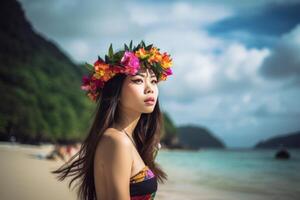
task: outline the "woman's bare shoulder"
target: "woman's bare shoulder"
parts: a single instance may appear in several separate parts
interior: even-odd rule
[[[94,163],[95,185],[96,189],[98,188],[100,194],[102,192],[101,187],[107,189],[106,193],[112,197],[108,199],[122,199],[115,196],[125,197],[129,197],[129,182],[131,174],[131,170],[133,161],[132,152],[132,148],[131,141],[127,138],[126,134],[119,131],[115,129],[107,128],[101,137],[96,154],[96,159]]]
[[[112,152],[112,151],[117,149],[121,149],[125,151],[131,151],[132,146],[131,143],[131,142],[127,136],[122,132],[116,129],[112,128],[107,128],[101,137],[100,141],[98,145],[102,150],[103,151],[108,152]]]
[[[131,145],[129,138],[122,132],[114,128],[107,128],[104,132],[102,137],[101,140],[103,140],[109,143],[114,143],[112,144],[130,147]]]

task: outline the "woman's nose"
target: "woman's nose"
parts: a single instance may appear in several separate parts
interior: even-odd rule
[[[145,87],[146,93],[153,93],[153,89],[151,84],[150,81],[146,81],[146,89]]]

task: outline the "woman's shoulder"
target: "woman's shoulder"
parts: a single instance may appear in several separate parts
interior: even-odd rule
[[[96,153],[96,161],[98,161],[107,165],[112,162],[112,159],[120,160],[125,159],[126,161],[124,162],[132,162],[132,146],[129,139],[125,134],[121,132],[116,129],[111,128],[107,128],[104,132],[97,146]]]
[[[100,144],[101,145],[105,146],[105,149],[110,150],[112,149],[110,148],[122,148],[131,149],[132,147],[131,142],[127,136],[122,132],[114,128],[107,128],[101,137]]]

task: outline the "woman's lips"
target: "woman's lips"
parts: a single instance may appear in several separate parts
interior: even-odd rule
[[[145,104],[150,105],[152,105],[156,102],[153,100],[147,100],[149,101],[145,101],[144,100]]]
[[[148,98],[144,100],[146,101],[154,101],[155,100],[154,97],[148,97]]]

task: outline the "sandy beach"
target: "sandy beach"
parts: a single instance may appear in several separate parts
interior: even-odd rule
[[[68,181],[60,182],[49,172],[64,163],[60,160],[54,161],[45,160],[32,156],[39,154],[46,154],[51,151],[53,145],[43,145],[39,147],[30,145],[19,145],[21,144],[12,145],[8,143],[0,143],[0,150],[1,163],[0,168],[0,178],[1,182],[0,191],[0,200],[32,200],[36,199],[51,200],[61,200],[59,199],[69,200],[76,199],[76,191],[71,191],[68,187]],[[156,199],[160,200],[169,199],[170,195],[168,193],[173,191],[165,187],[165,190],[157,193]],[[158,189],[162,189],[160,185]]]
[[[0,166],[0,178],[1,182],[0,191],[1,196],[0,199],[5,200],[16,200],[42,199],[46,200],[61,199],[76,199],[75,192],[70,191],[67,186],[67,182],[58,182],[50,172],[50,170],[54,169],[60,165],[63,161],[51,161],[38,159],[33,157],[34,154],[47,153],[51,151],[52,145],[37,147],[29,145],[15,145],[13,146],[5,143],[1,143],[0,148],[1,165]]]
[[[155,200],[232,200],[236,199],[251,200],[281,199],[290,200],[296,200],[300,191],[296,186],[298,182],[296,171],[281,171],[289,164],[288,168],[292,169],[299,164],[296,157],[291,163],[283,163],[269,159],[263,158],[264,166],[273,166],[265,172],[265,168],[257,167],[254,174],[247,175],[253,168],[235,167],[236,160],[233,156],[238,155],[242,156],[249,155],[247,160],[244,160],[242,164],[247,167],[246,162],[253,165],[260,155],[265,156],[270,153],[258,152],[253,152],[248,154],[222,151],[211,151],[199,153],[183,152],[171,152],[164,150],[159,157],[158,162],[168,175],[168,181],[164,184],[159,184]],[[68,188],[68,180],[63,182],[57,181],[50,171],[60,166],[64,162],[60,160],[52,161],[37,158],[32,155],[47,154],[54,147],[51,145],[33,146],[29,145],[11,145],[8,143],[0,143],[0,155],[1,159],[0,172],[0,200],[33,200],[37,199],[50,200],[71,200],[76,199],[76,191]],[[262,172],[259,176],[264,178],[259,179],[251,178]],[[263,176],[272,172],[275,176]],[[295,179],[293,183],[289,177],[293,177]],[[234,165],[227,165],[231,160]],[[198,163],[195,159],[203,159]],[[189,166],[194,166],[197,162],[197,168]],[[281,174],[276,172],[277,167]],[[298,156],[298,151],[293,153]],[[251,161],[251,156],[256,159]],[[223,156],[226,160],[221,160]],[[234,175],[238,172],[239,176]],[[239,162],[242,159],[238,157]]]
[[[67,200],[71,200],[76,199],[76,191],[71,191],[68,187],[68,181],[60,182],[49,172],[64,163],[59,160],[55,161],[51,161],[37,158],[32,155],[45,154],[51,151],[53,145],[43,145],[39,147],[30,145],[19,145],[21,144],[11,145],[8,143],[0,143],[0,150],[1,163],[0,168],[0,178],[1,182],[0,191],[0,200],[33,200],[37,199],[50,200],[58,200],[62,199]],[[165,184],[159,184],[157,194],[155,199],[159,200],[196,199],[201,199],[209,196],[203,194],[209,194],[209,192],[200,189],[191,187],[183,183],[181,186],[177,183],[181,181],[176,181],[172,178]],[[195,194],[195,190],[201,194],[201,198]]]

